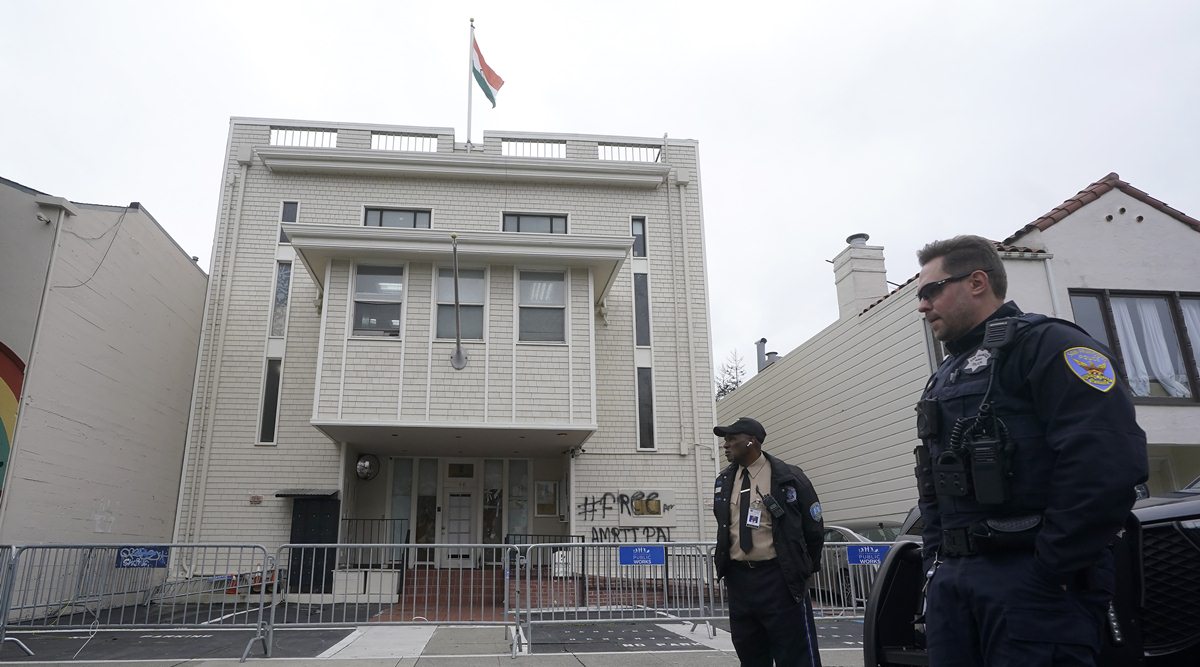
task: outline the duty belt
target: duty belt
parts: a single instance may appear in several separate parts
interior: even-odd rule
[[[952,558],[1000,552],[1021,551],[1032,552],[1042,520],[1040,515],[997,519],[989,519],[978,522],[969,527],[942,530],[942,541],[939,553],[943,556]]]

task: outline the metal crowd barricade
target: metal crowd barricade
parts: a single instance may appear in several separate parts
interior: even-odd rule
[[[263,545],[177,544],[146,546],[128,546],[113,544],[85,545],[40,545],[15,547],[6,568],[0,600],[0,638],[8,642],[11,630],[68,629],[247,627],[255,630],[241,657],[244,662],[256,640],[262,642],[265,656],[272,654],[266,636],[265,594],[277,575]]]
[[[280,547],[274,557],[282,574],[274,583],[266,642],[272,646],[276,627],[318,627],[322,626],[443,624],[511,626],[514,653],[516,649],[516,590],[511,584],[510,566],[516,561],[518,548],[512,545],[484,544],[287,544]]]
[[[703,622],[712,635],[711,621],[725,618],[723,596],[716,585],[710,543],[675,543],[633,544],[597,543],[586,544],[564,543],[530,545],[526,562],[519,572],[520,586],[524,592],[520,611],[523,640],[531,643],[534,625],[593,623],[656,622],[692,622],[694,627]],[[642,549],[647,558],[638,559],[636,550],[622,553],[622,549]]]
[[[866,603],[883,559],[893,543],[827,543],[823,549],[821,568],[811,578],[809,584],[815,616],[858,618],[865,616]]]

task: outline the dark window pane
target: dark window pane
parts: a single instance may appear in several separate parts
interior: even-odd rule
[[[393,228],[414,228],[415,212],[411,211],[392,210],[382,211],[382,226]]]
[[[648,275],[643,273],[635,273],[634,277],[635,297],[635,344],[639,346],[649,346],[651,342],[650,317],[648,298]]]
[[[258,441],[265,443],[275,442],[276,420],[278,409],[280,382],[281,359],[268,359],[267,364],[267,369],[263,401],[260,429]]]
[[[565,310],[560,308],[538,308],[520,307],[519,341],[540,341],[561,342],[565,341],[564,330]]]
[[[645,222],[645,218],[633,218],[632,227],[632,234],[634,238],[633,253],[633,257],[646,257]]]
[[[483,340],[483,306],[477,305],[460,305],[461,312],[460,316],[462,331],[461,335],[462,339]],[[437,314],[437,338],[446,339],[455,339],[454,305],[450,304],[439,304]]]
[[[290,243],[290,239],[281,227],[279,235],[279,243]]]
[[[368,209],[366,212],[366,219],[365,226],[380,226],[380,210]]]
[[[298,202],[283,202],[281,221],[290,223],[292,222],[296,222],[298,218]]]
[[[418,228],[423,228],[427,229],[430,228],[430,213],[427,211],[418,211],[416,214],[416,222],[415,226]]]
[[[519,232],[518,221],[518,217],[514,215],[505,215],[503,223],[503,231],[510,232]]]
[[[381,267],[359,266],[356,271],[356,295],[360,297],[365,296],[377,296],[400,300],[403,296],[403,267]]]
[[[566,218],[560,217],[555,217],[552,221],[551,233],[564,234],[566,233]]]
[[[534,215],[528,214],[504,214],[503,231],[510,232],[533,233],[548,233],[565,234],[567,230],[567,220],[565,216]]]
[[[397,303],[381,303],[359,302],[355,301],[354,334],[369,336],[399,336],[400,326],[401,304]]]
[[[551,219],[547,216],[521,216],[520,221],[520,231],[524,233],[551,233]]]
[[[1083,294],[1072,294],[1070,298],[1075,322],[1084,329],[1094,338],[1111,349],[1110,338],[1103,318],[1100,299],[1097,295]]]
[[[654,437],[652,368],[637,368],[638,416],[639,425],[638,436],[638,449],[651,449],[655,448]]]

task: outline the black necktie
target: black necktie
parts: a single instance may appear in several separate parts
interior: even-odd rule
[[[742,480],[739,495],[740,523],[739,530],[739,543],[742,551],[748,553],[753,549],[753,545],[751,533],[751,527],[747,525],[749,508],[751,503],[750,484],[750,477],[747,468],[742,468]]]

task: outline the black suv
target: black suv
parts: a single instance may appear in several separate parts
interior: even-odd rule
[[[1138,501],[1122,538],[1116,544],[1117,587],[1106,645],[1099,663],[1105,667],[1145,666],[1150,667],[1200,666],[1200,484],[1195,482],[1168,497],[1150,497]],[[865,666],[929,665],[925,650],[923,626],[915,622],[921,607],[921,592],[924,579],[920,554],[920,515],[914,508],[904,526],[903,535],[889,552],[877,576],[867,605],[864,632]]]

